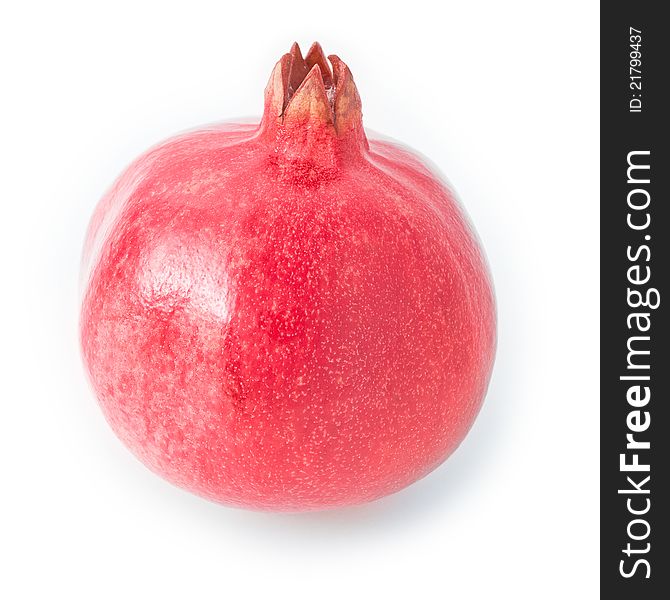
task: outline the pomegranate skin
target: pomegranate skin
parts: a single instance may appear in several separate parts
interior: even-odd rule
[[[260,125],[222,124],[176,136],[139,157],[120,177],[99,204],[91,221],[84,251],[80,333],[84,362],[104,415],[117,435],[145,465],[171,482],[214,501],[245,508],[280,511],[316,510],[366,502],[399,490],[436,468],[460,444],[476,416],[487,388],[495,350],[495,309],[491,284],[482,252],[450,188],[418,157],[398,144],[365,136],[354,86],[344,100],[336,94],[354,82],[344,65],[332,56],[333,73],[326,72],[319,47],[304,59],[294,51],[280,60],[268,87],[264,117]],[[291,96],[291,65],[305,65]],[[318,105],[323,87],[333,119]],[[328,97],[329,83],[336,87],[335,101]]]

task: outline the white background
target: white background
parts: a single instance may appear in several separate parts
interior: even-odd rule
[[[598,3],[578,1],[435,2],[293,1],[287,2],[117,1],[6,2],[0,13],[1,305],[2,319],[0,597],[13,599],[332,598],[596,598],[598,591],[598,43]],[[129,161],[152,144],[177,131],[211,121],[261,113],[263,88],[275,62],[295,39],[306,49],[314,39],[349,63],[362,96],[366,126],[403,141],[431,158],[455,185],[484,242],[496,283],[500,323],[497,361],[487,401],[471,433],[456,454],[432,475],[393,497],[356,509],[309,515],[258,514],[213,505],[165,483],[141,466],[112,435],[86,385],[77,347],[78,262],[87,221],[100,195]]]

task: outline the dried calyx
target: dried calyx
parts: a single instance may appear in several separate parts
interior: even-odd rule
[[[351,73],[346,65],[336,55],[325,56],[321,47],[317,42],[313,44],[304,58],[298,45],[294,43],[290,52],[284,55],[277,64],[272,74],[266,90],[266,110],[265,119],[275,120],[284,125],[315,120],[327,126],[332,126],[338,135],[361,128],[361,102]]]

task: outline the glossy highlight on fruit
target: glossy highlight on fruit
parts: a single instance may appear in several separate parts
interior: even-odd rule
[[[360,99],[350,71],[337,56],[327,57],[316,43],[304,58],[297,45],[277,63],[266,90],[261,124],[219,124],[184,133],[155,146],[131,164],[99,203],[90,223],[83,258],[80,336],[84,363],[102,409],[113,430],[143,463],[172,483],[219,503],[260,510],[287,511],[317,510],[367,502],[403,488],[428,473],[447,458],[464,438],[479,410],[488,384],[495,351],[495,309],[491,283],[481,249],[451,189],[415,154],[396,143],[367,136],[362,123]]]

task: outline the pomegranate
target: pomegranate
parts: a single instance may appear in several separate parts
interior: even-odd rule
[[[182,134],[163,142],[135,160],[103,198],[92,217],[84,250],[80,337],[85,366],[105,416],[116,434],[148,467],[171,482],[216,502],[253,509],[283,511],[315,510],[367,502],[403,488],[438,466],[462,441],[479,410],[489,379],[495,348],[495,310],[491,284],[483,255],[453,192],[418,156],[398,144],[366,134],[362,124],[360,99],[350,71],[336,55],[326,59],[318,43],[303,57],[297,45],[276,64],[266,90],[264,112],[259,124],[217,124]]]

